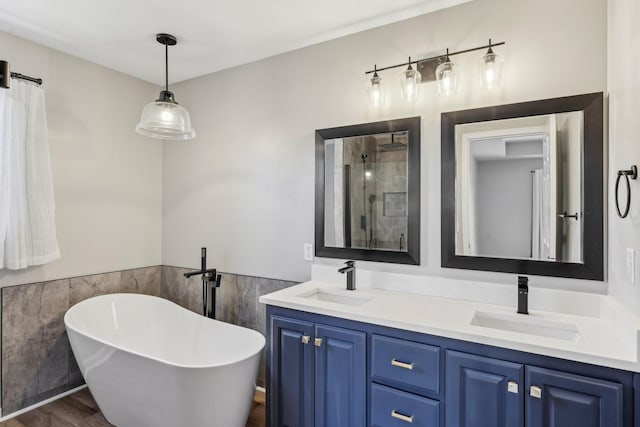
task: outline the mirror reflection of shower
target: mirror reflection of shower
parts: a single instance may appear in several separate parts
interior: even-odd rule
[[[325,140],[325,237],[325,245],[329,246],[373,250],[408,252],[408,218],[407,213],[408,147],[409,135],[407,131],[359,136]]]
[[[343,139],[343,162],[351,177],[345,193],[350,195],[349,200],[345,200],[345,204],[350,204],[349,209],[345,209],[345,224],[357,225],[351,229],[355,231],[346,241],[350,241],[351,247],[368,249],[402,251],[406,251],[406,234],[407,228],[406,214],[407,132],[384,134]],[[359,187],[362,191],[352,191]]]

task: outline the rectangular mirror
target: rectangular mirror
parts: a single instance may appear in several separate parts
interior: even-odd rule
[[[603,280],[603,142],[602,93],[575,96],[442,114],[442,266],[446,267]]]
[[[316,130],[316,215],[315,224],[316,256],[412,264],[419,264],[419,196],[419,167],[420,117],[326,129]]]

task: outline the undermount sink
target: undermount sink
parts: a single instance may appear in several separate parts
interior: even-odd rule
[[[368,302],[373,298],[370,296],[357,294],[356,291],[323,290],[319,289],[315,289],[299,295],[299,297],[307,299],[354,306],[359,306]]]
[[[534,316],[501,314],[481,311],[476,311],[471,321],[471,325],[533,335],[570,341],[575,341],[579,340],[581,336],[577,326],[573,324],[540,319]]]

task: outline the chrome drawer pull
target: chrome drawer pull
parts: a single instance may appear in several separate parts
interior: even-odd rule
[[[541,397],[542,391],[540,387],[536,386],[531,386],[530,389],[530,396],[536,398],[540,399]]]
[[[392,410],[391,412],[391,416],[394,418],[401,420],[408,423],[413,423],[413,416],[408,416],[398,412],[396,410]]]
[[[310,336],[304,335],[303,335],[301,339],[301,342],[304,344],[308,344],[310,341]]]
[[[314,343],[315,346],[317,347],[321,347],[323,342],[323,339],[321,338],[315,338]]]
[[[394,358],[391,360],[391,365],[394,366],[399,367],[410,370],[413,370],[414,366],[414,364],[412,363],[406,363],[398,360]]]
[[[518,383],[514,381],[509,381],[508,384],[508,392],[518,394]]]

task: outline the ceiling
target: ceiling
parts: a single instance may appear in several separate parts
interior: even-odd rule
[[[178,38],[178,45],[169,49],[169,78],[171,83],[189,79],[371,28],[395,22],[465,2],[470,0],[204,0],[183,0],[179,1],[157,0],[12,0],[0,2],[0,30],[64,52],[159,85],[164,83],[164,47],[155,41],[155,34],[162,32],[173,34]]]

